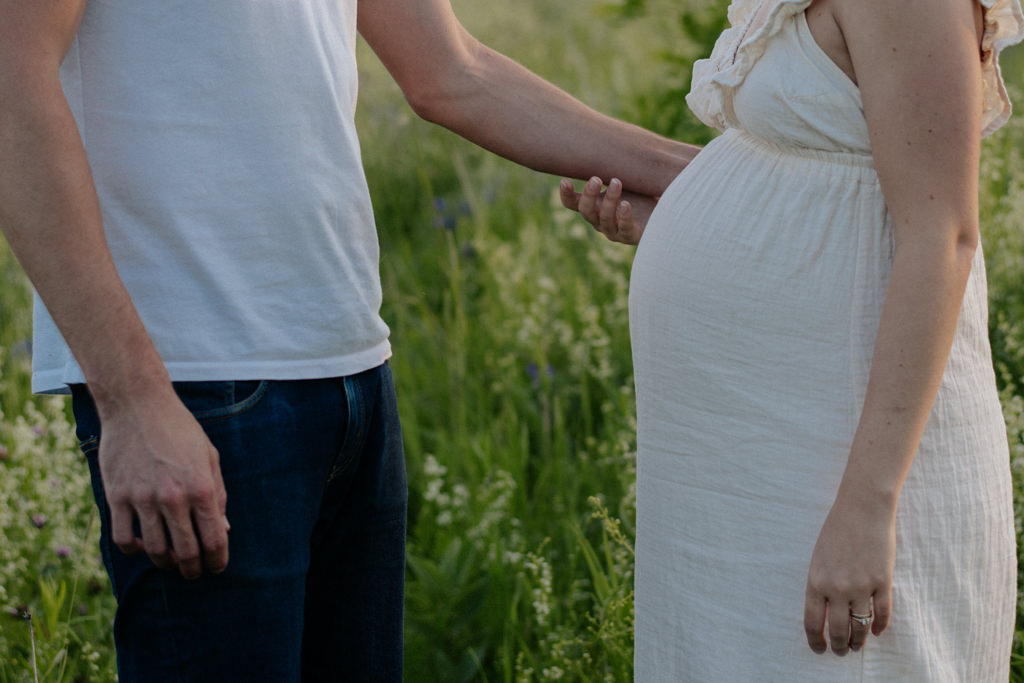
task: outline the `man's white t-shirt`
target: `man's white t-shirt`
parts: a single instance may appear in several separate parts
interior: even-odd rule
[[[377,238],[353,119],[357,93],[355,0],[108,0],[89,2],[76,39],[62,67],[62,83],[84,140],[100,200],[106,235],[120,274],[174,381],[262,379],[306,379],[348,375],[377,366],[389,357],[388,329],[378,314],[381,300]],[[85,379],[42,305],[36,302],[33,389],[40,392],[59,391]]]

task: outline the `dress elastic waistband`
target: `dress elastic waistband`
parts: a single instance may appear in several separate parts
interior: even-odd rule
[[[875,166],[873,158],[870,154],[825,150],[795,146],[785,146],[769,141],[738,128],[730,128],[722,134],[722,138],[729,138],[734,142],[771,155],[783,155],[810,160],[844,165],[864,169],[874,170]]]

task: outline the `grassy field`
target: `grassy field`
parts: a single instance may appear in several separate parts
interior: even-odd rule
[[[631,679],[635,425],[626,303],[632,249],[607,243],[557,205],[554,179],[513,166],[415,118],[370,52],[361,46],[362,88],[359,123],[381,237],[386,319],[392,327],[395,371],[405,432],[411,489],[407,622],[407,679],[411,681],[626,681]],[[57,681],[109,681],[115,679],[110,629],[113,607],[96,548],[96,529],[85,469],[75,447],[62,399],[32,398],[28,390],[30,291],[5,247],[0,248],[0,610],[0,682],[34,680]],[[596,0],[567,3],[534,0],[513,4],[457,0],[456,11],[474,33],[599,109],[666,130],[690,130],[667,117],[674,91],[684,83],[685,56],[706,44],[707,36],[681,37],[673,3],[658,0],[636,19],[612,15]],[[1024,118],[986,142],[982,205],[993,302],[992,330],[1016,472],[1024,478]],[[1017,51],[1005,67],[1015,83],[1024,85],[1024,53]],[[1024,681],[1024,661],[1017,661],[1012,679]]]

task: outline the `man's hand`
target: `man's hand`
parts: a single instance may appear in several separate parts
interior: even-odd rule
[[[127,554],[145,551],[156,565],[164,570],[176,567],[186,579],[198,578],[204,570],[214,573],[223,572],[228,563],[228,525],[226,515],[226,494],[219,465],[219,455],[197,422],[171,391],[165,396],[143,402],[126,402],[101,417],[102,431],[99,454],[100,469],[111,513],[112,540]],[[134,525],[136,518],[142,538],[136,536]]]
[[[564,207],[576,211],[596,229],[612,241],[637,245],[657,202],[656,198],[624,191],[621,181],[613,177],[606,190],[602,191],[602,181],[595,177],[589,180],[580,194],[575,191],[572,181],[564,178],[560,184],[560,200]]]

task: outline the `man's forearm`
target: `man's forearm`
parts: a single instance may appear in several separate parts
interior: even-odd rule
[[[412,102],[421,115],[504,157],[539,171],[578,178],[601,177],[606,180],[617,176],[627,189],[642,194],[659,195],[701,148],[668,139],[641,128],[598,113],[506,57],[474,41],[468,66],[451,79],[449,91],[431,91],[421,100]]]
[[[600,177],[606,180],[617,176],[630,192],[658,196],[700,149],[682,144],[600,114],[518,64],[481,44],[458,23],[448,0],[377,0],[359,3],[359,29],[420,116],[444,126],[495,153],[539,171],[578,178]]]

